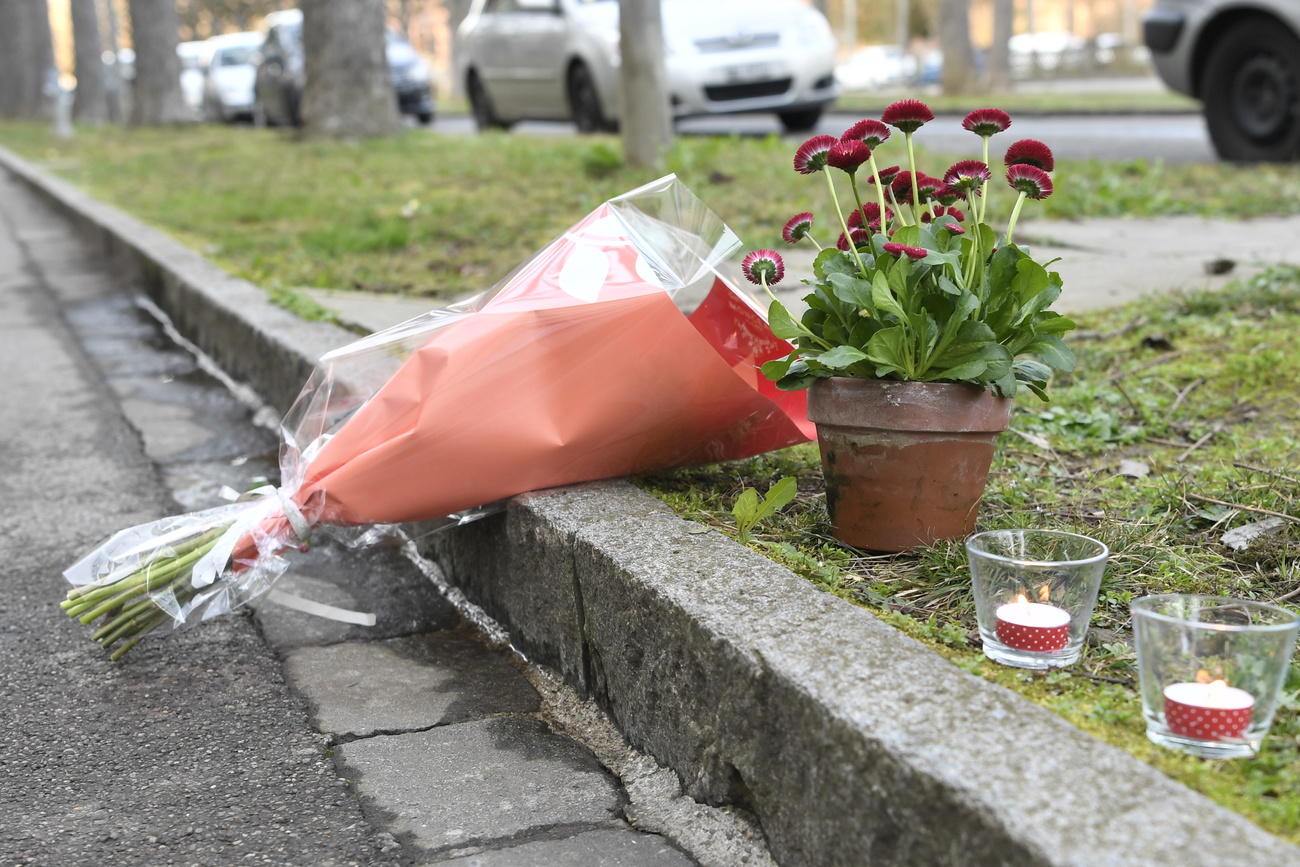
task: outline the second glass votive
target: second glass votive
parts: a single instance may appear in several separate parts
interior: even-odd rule
[[[1143,709],[1149,739],[1158,744],[1205,757],[1232,758],[1255,755],[1272,721],[1300,627],[1300,617],[1278,606],[1237,599],[1197,595],[1171,594],[1142,597],[1131,604]]]
[[[973,583],[978,623],[985,655],[998,662],[1022,668],[1044,669],[1069,665],[1078,660],[1089,625],[1109,552],[1106,545],[1089,537],[1061,531],[1013,529],[982,532],[967,539],[966,546]]]

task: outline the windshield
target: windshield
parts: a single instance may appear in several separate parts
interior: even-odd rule
[[[222,66],[234,66],[250,64],[252,55],[254,51],[254,46],[238,46],[229,48],[223,49],[218,53],[217,61],[217,65]]]

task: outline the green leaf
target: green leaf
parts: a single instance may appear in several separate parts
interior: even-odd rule
[[[925,378],[928,381],[942,380],[965,381],[973,380],[981,376],[988,369],[988,361],[981,359],[974,359],[932,374],[927,374]]]
[[[871,299],[875,310],[881,314],[890,313],[902,319],[905,315],[903,308],[892,292],[889,280],[883,272],[877,271],[871,285]]]
[[[962,294],[963,290],[959,287],[946,275],[940,275],[938,281],[938,288],[943,292],[949,295],[958,296]]]
[[[1042,293],[1048,286],[1048,274],[1044,268],[1026,255],[1016,263],[1016,275],[1012,282],[1012,290],[1016,296],[1019,303],[1024,304]]]
[[[1064,372],[1073,370],[1076,362],[1074,354],[1064,343],[1060,338],[1054,335],[1041,335],[1025,348],[1025,353],[1034,355],[1050,366]]]
[[[837,299],[855,308],[864,308],[874,313],[871,294],[871,283],[855,275],[841,274],[833,274],[827,279]]]
[[[840,345],[817,356],[817,361],[829,368],[842,369],[868,359],[867,354],[852,346],[846,345]]]
[[[1061,334],[1077,328],[1077,324],[1072,320],[1055,312],[1045,311],[1040,313],[1034,324],[1034,330],[1039,334]]]
[[[828,247],[820,252],[814,261],[814,273],[819,281],[825,282],[829,275],[836,273],[853,274],[856,270],[856,266],[849,254],[832,247]]]
[[[902,326],[893,326],[876,332],[869,341],[866,348],[867,358],[880,368],[890,368],[909,377],[911,373],[908,355],[906,333]]]
[[[783,358],[771,360],[763,364],[760,369],[764,376],[773,382],[781,379],[786,376],[795,360],[794,355]]]
[[[753,525],[759,515],[759,498],[754,488],[746,488],[738,497],[733,506],[731,512],[737,523],[738,529],[743,534],[747,534],[748,529]]]
[[[769,307],[768,316],[768,323],[773,333],[781,339],[792,340],[802,333],[800,329],[786,308],[781,302],[774,300]]]
[[[761,522],[775,513],[794,499],[797,494],[797,480],[793,477],[783,477],[771,486],[759,507],[756,514],[755,523]]]

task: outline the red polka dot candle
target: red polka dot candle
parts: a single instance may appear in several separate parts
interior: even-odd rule
[[[1163,690],[1165,719],[1171,734],[1204,740],[1239,740],[1243,738],[1251,722],[1255,699],[1249,692],[1226,684],[1222,679],[1210,682],[1182,682],[1169,685]]]
[[[1010,648],[1023,651],[1046,652],[1063,650],[1069,642],[1069,631],[1071,619],[1069,612],[1050,604],[1030,602],[1022,595],[1016,601],[999,606],[996,612],[995,632],[999,641]]]
[[[1148,739],[1163,747],[1208,758],[1225,759],[1255,756],[1261,751],[1278,706],[1300,628],[1300,616],[1279,606],[1248,600],[1190,594],[1162,594],[1135,599],[1130,605],[1140,694]]]

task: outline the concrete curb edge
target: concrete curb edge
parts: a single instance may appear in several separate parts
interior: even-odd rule
[[[761,556],[676,516],[659,501],[623,482],[606,482],[522,495],[501,514],[424,540],[423,549],[469,597],[508,627],[516,645],[537,662],[550,665],[606,708],[633,745],[675,770],[697,800],[746,808],[760,820],[776,858],[787,864],[1186,864],[1212,856],[1219,865],[1300,862],[1299,850],[998,685],[967,674],[862,610],[836,599]],[[336,326],[303,321],[268,302],[263,291],[224,272],[175,240],[0,148],[0,165],[48,200],[140,277],[141,284],[186,336],[283,411],[292,401],[321,353],[355,338]]]

